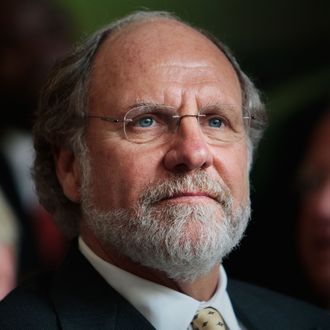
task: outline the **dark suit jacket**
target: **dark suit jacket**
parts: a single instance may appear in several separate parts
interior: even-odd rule
[[[107,284],[75,247],[70,252],[64,263],[55,274],[40,277],[16,289],[0,303],[0,330],[28,330],[41,329],[45,330],[66,329],[89,330],[93,329],[102,330],[147,330],[154,329],[150,323],[127,301]],[[237,316],[248,329],[279,330],[330,329],[330,314],[308,305],[253,286],[234,281],[230,281],[227,289]],[[172,330],[187,330],[185,329],[168,329]]]

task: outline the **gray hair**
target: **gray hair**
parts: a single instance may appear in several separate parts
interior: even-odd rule
[[[80,204],[70,201],[64,194],[56,174],[54,158],[54,153],[62,147],[71,149],[77,157],[84,154],[85,146],[84,136],[86,124],[85,116],[88,112],[89,104],[88,92],[90,75],[94,57],[103,41],[112,34],[123,29],[136,22],[148,22],[163,19],[175,20],[182,23],[178,18],[166,12],[137,12],[114,22],[98,31],[78,47],[54,68],[42,92],[36,122],[34,128],[34,144],[36,156],[33,173],[40,202],[54,217],[58,224],[68,236],[74,237],[78,232],[79,221],[81,214]],[[242,71],[228,48],[214,37],[203,31],[198,30],[215,44],[226,56],[234,68],[240,81],[243,97],[243,115],[249,115],[253,118],[248,131],[250,155],[257,145],[264,129],[266,121],[265,109],[258,92],[251,81]]]

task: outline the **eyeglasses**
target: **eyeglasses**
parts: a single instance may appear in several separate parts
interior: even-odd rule
[[[196,119],[202,132],[210,143],[234,142],[243,138],[246,133],[246,129],[250,123],[250,116],[242,116],[240,112],[230,107],[227,108],[214,106],[205,108],[196,114],[192,114],[178,115],[172,107],[163,106],[147,105],[144,104],[132,107],[124,116],[122,120],[109,116],[87,115],[86,118],[97,118],[113,124],[123,123],[123,129],[126,139],[135,143],[147,143],[156,140],[160,143],[169,141],[178,128],[183,119],[194,118]]]

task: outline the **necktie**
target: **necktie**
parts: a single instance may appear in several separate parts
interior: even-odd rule
[[[211,307],[206,307],[206,308],[199,310],[194,317],[193,321],[191,322],[193,330],[227,330],[227,328],[219,312],[215,309]]]

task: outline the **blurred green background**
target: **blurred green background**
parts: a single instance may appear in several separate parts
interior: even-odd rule
[[[293,0],[289,1],[277,0],[252,0],[248,1],[240,0],[155,0],[124,0],[118,1],[106,0],[83,1],[79,0],[57,0],[61,5],[68,9],[75,21],[77,28],[77,39],[85,36],[113,19],[138,9],[167,10],[175,13],[186,20],[198,26],[208,29],[228,44],[232,48],[244,70],[253,77],[257,85],[265,92],[266,98],[269,103],[271,115],[275,112],[284,112],[289,108],[304,102],[311,94],[318,93],[325,81],[329,82],[330,70],[330,1]]]

